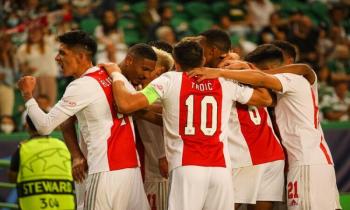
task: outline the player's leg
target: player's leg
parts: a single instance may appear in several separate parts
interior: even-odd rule
[[[205,204],[203,210],[222,209],[234,209],[234,195],[232,185],[232,181],[231,170],[227,168],[217,167],[209,167],[210,171],[210,179],[208,192],[206,196]]]
[[[85,180],[81,183],[79,183],[75,182],[75,188],[76,200],[77,210],[83,210],[84,206],[85,191],[86,187],[85,185],[86,180]]]
[[[259,173],[261,173],[258,186],[258,193],[257,193],[255,209],[258,210],[273,210],[273,202],[283,202],[284,190],[284,160],[279,160],[271,162],[268,163],[260,164],[260,169]]]
[[[166,180],[161,180],[163,181],[153,182],[145,182],[144,185],[147,198],[150,204],[151,210],[166,210],[167,206],[168,196],[168,181]]]
[[[159,200],[157,193],[157,186],[158,182],[153,182],[155,181],[149,182],[145,181],[144,184],[145,191],[148,201],[150,205],[151,210],[156,209],[158,210],[157,206],[158,198]]]
[[[125,187],[129,188],[130,192],[130,196],[128,197],[126,201],[128,204],[126,210],[149,210],[150,208],[144,188],[144,185],[143,185],[141,172],[139,168],[134,168],[132,169],[126,169],[130,171],[128,172],[129,180],[130,185]],[[114,208],[112,209],[117,209],[119,210],[121,208]]]
[[[287,204],[288,210],[304,210],[305,205],[306,207],[308,201],[306,200],[308,195],[305,195],[305,191],[307,194],[309,182],[308,184],[309,179],[307,179],[307,174],[309,170],[309,166],[292,166],[294,167],[289,167],[287,178],[286,188]]]
[[[106,173],[108,172],[99,172],[101,173],[97,173],[89,175],[86,181],[86,189],[84,203],[84,210],[101,210],[103,209],[108,210],[112,210],[111,205],[109,205],[107,198],[107,194],[106,190],[107,186],[105,185]]]
[[[234,193],[234,201],[236,208],[237,210],[239,206],[241,204],[255,204],[256,202],[258,191],[262,173],[261,170],[261,166],[257,165],[255,166],[250,166],[238,168],[233,169],[233,174],[232,178]]]
[[[326,210],[331,209],[331,210],[340,208],[339,201],[339,194],[336,186],[336,182],[335,173],[333,165],[312,165],[307,175],[310,181],[309,192],[309,197],[311,209]]]
[[[209,180],[210,176],[209,172],[208,167],[191,166],[182,166],[172,170],[170,174],[169,183],[169,191],[168,210],[202,210],[205,200],[207,194],[207,190],[209,186]]]

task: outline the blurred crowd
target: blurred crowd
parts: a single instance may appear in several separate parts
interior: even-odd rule
[[[349,90],[350,74],[350,1],[334,0],[310,1],[292,0],[229,0],[197,1],[175,0],[169,1],[149,0],[145,1],[83,0],[1,0],[0,11],[0,114],[1,118],[0,127],[1,132],[9,133],[23,129],[23,104],[16,89],[16,80],[23,75],[35,75],[38,83],[35,95],[42,109],[49,111],[69,81],[62,78],[55,62],[55,56],[57,52],[56,36],[64,32],[77,29],[86,31],[93,35],[98,42],[98,52],[95,58],[95,63],[106,62],[119,62],[124,57],[129,46],[139,42],[148,42],[154,40],[161,40],[174,44],[183,37],[199,33],[210,28],[219,28],[225,30],[231,37],[232,49],[242,57],[260,44],[269,43],[275,40],[285,40],[291,42],[298,48],[299,56],[299,62],[308,63],[313,67],[318,75],[319,87],[320,110],[323,121],[350,121],[350,94]]]

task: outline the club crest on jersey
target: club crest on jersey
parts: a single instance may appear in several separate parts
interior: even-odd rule
[[[158,84],[154,84],[154,87],[159,90],[162,91],[163,90],[163,86]]]

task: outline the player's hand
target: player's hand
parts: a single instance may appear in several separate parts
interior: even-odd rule
[[[229,65],[230,62],[236,61],[240,59],[240,56],[236,53],[234,53],[230,52],[232,53],[227,53],[223,59],[218,65],[218,68],[223,68],[228,65]]]
[[[86,173],[88,170],[88,166],[86,158],[82,155],[78,155],[80,156],[72,157],[72,170],[73,178],[76,182],[80,183],[84,181],[86,177]]]
[[[220,77],[221,71],[222,70],[213,69],[205,67],[202,67],[198,68],[194,68],[192,71],[188,72],[189,77],[195,77],[197,78],[197,82],[200,82],[206,79],[212,79]]]
[[[163,158],[159,158],[159,166],[160,172],[162,176],[162,177],[167,178],[168,178],[168,162],[166,158],[167,157],[161,157]]]
[[[36,78],[32,76],[23,76],[17,83],[18,87],[22,94],[22,95],[26,101],[32,98],[32,94],[34,89],[36,85]]]
[[[105,69],[109,76],[112,76],[112,73],[115,72],[121,73],[121,70],[119,66],[117,65],[119,64],[113,63],[100,63],[102,64],[98,64],[98,66]]]

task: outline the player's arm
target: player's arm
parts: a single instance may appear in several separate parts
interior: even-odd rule
[[[79,146],[77,135],[75,127],[76,117],[74,116],[72,117],[71,117],[60,125],[61,130],[63,135],[63,138],[72,157],[72,169],[73,177],[75,181],[80,182],[84,181],[85,177],[85,173],[87,172],[88,168],[87,161],[81,150]]]
[[[34,77],[29,76],[25,76],[19,80],[18,85],[23,97],[26,102],[25,105],[27,112],[34,124],[38,132],[42,135],[46,135],[50,134],[53,130],[70,117],[74,115],[82,109],[87,106],[92,102],[95,101],[98,96],[95,91],[92,93],[90,88],[100,88],[98,82],[91,78],[87,77],[83,79],[73,81],[68,85],[62,98],[50,111],[48,114],[42,111],[33,97],[32,93],[35,87],[36,81]]]
[[[192,77],[197,76],[199,82],[205,79],[211,79],[221,77],[228,79],[235,80],[239,82],[244,84],[248,84],[257,87],[262,87],[274,90],[275,91],[282,92],[282,85],[280,81],[274,76],[263,72],[258,70],[240,70],[234,71],[225,69],[211,68],[201,67],[203,68],[198,68],[188,73]]]
[[[117,105],[118,109],[119,112],[123,114],[129,114],[138,110],[146,108],[149,104],[147,98],[143,93],[139,92],[133,93],[129,92],[124,83],[124,81],[120,80],[115,80],[113,83],[113,91],[114,99]]]
[[[315,73],[309,65],[305,64],[290,64],[292,65],[288,65],[284,66],[269,70],[264,70],[265,73],[270,74],[291,73],[301,75],[307,79],[311,85],[315,83],[316,77]]]
[[[150,85],[149,85],[141,91],[134,93],[129,92],[124,83],[122,75],[120,75],[120,79],[119,81],[118,76],[114,76],[113,89],[113,91],[114,99],[117,105],[119,113],[128,114],[145,108],[152,104],[158,99],[160,98],[160,97],[154,88]],[[113,73],[116,74],[121,74],[119,73]]]
[[[248,102],[246,103],[247,105],[256,106],[273,106],[274,104],[274,100],[270,92],[265,88],[254,88],[253,94],[252,95]]]

